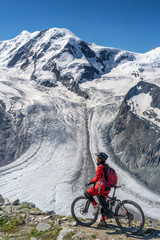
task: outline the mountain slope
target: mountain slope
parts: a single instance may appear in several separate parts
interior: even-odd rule
[[[160,189],[159,184],[156,183],[160,181],[160,174],[159,176],[160,168],[160,112],[160,88],[153,84],[148,83],[141,81],[127,93],[123,102],[121,106],[118,114],[110,130],[111,145],[113,148],[122,166],[129,170],[150,187],[160,193]]]
[[[159,93],[160,76],[159,69],[159,47],[145,54],[139,54],[111,48],[102,47],[95,44],[84,42],[68,30],[56,28],[33,33],[24,31],[14,39],[0,42],[0,134],[1,138],[0,157],[0,182],[1,194],[14,200],[18,198],[22,201],[29,201],[33,202],[42,209],[53,210],[61,214],[70,214],[70,204],[74,197],[83,193],[85,182],[90,180],[93,176],[95,171],[95,151],[106,151],[110,157],[108,163],[116,169],[119,177],[119,184],[126,184],[117,195],[121,198],[129,198],[137,202],[144,207],[145,215],[159,219],[158,209],[160,205],[159,194],[148,189],[149,181],[145,185],[126,171],[129,167],[125,161],[125,170],[117,164],[116,151],[113,140],[117,137],[114,133],[114,126],[111,133],[112,150],[110,147],[109,140],[107,135],[111,125],[116,126],[119,110],[126,94],[133,86],[143,79],[144,85],[143,94],[135,96],[131,89],[133,99],[128,99],[128,108],[133,108],[133,116],[137,119],[138,110],[134,101],[134,97],[144,96],[150,108],[143,114],[142,125],[144,120],[147,126],[151,120],[158,127],[159,112],[153,110],[157,109],[158,98],[153,96],[147,98],[149,91],[157,88],[148,83],[156,84]],[[134,161],[130,161],[131,167],[135,174],[142,176],[137,172],[138,168],[133,169]],[[132,121],[132,135],[136,130],[136,122]],[[148,128],[146,127],[142,141],[147,134]],[[121,147],[121,141],[118,141],[119,147]],[[143,103],[140,109],[142,114]],[[137,150],[137,163],[139,158]],[[149,208],[151,203],[153,209]],[[157,188],[152,187],[156,192]],[[126,150],[128,147],[126,142]]]
[[[83,96],[88,97],[79,89],[78,84],[87,80],[91,80],[107,72],[109,72],[120,63],[125,60],[130,61],[134,60],[136,54],[115,49],[95,46],[93,44],[89,44],[83,41],[70,32],[70,30],[53,28],[48,30],[43,30],[39,32],[31,33],[24,31],[19,36],[14,39],[0,43],[0,53],[1,51],[0,61],[4,67],[15,68],[18,72],[43,85],[51,86],[58,81],[60,81],[68,88]]]

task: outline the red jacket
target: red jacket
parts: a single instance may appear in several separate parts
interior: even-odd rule
[[[107,165],[108,167],[108,164],[103,164],[102,166],[102,164],[98,166],[96,171],[96,175],[95,176],[90,182],[91,183],[97,182],[96,186],[91,188],[87,190],[88,192],[91,196],[95,195],[99,194],[97,193],[104,195],[102,194],[107,194],[107,196],[110,190],[110,186],[109,186],[106,184],[104,170],[103,172],[104,165]],[[107,186],[107,190],[106,188]]]
[[[102,164],[97,167],[97,168],[95,177],[89,182],[93,182],[91,183],[96,182],[100,182],[104,184],[104,182],[106,186],[105,177],[105,175],[103,170],[104,166],[103,165],[109,166],[107,165],[109,164]]]

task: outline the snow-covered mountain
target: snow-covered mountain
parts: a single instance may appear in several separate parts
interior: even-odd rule
[[[121,105],[119,112],[115,120],[108,131],[108,136],[110,136],[110,146],[114,149],[115,157],[124,168],[135,174],[141,180],[154,190],[158,191],[160,194],[160,188],[159,184],[157,184],[160,180],[160,113],[160,88],[153,84],[142,81],[140,81],[137,85],[130,89]]]
[[[110,157],[109,164],[115,168],[119,176],[119,184],[125,184],[125,187],[118,191],[118,195],[123,199],[130,198],[140,204],[144,210],[146,215],[158,219],[160,211],[159,188],[147,181],[142,160],[157,162],[160,147],[159,142],[160,129],[159,124],[160,114],[159,110],[160,62],[160,47],[144,54],[134,53],[112,48],[102,47],[95,44],[84,42],[68,30],[54,28],[32,33],[24,31],[14,39],[0,42],[0,164],[0,182],[1,194],[14,200],[16,198],[33,202],[42,209],[53,209],[60,213],[70,214],[70,205],[73,198],[79,194],[83,194],[84,183],[93,177],[95,170],[94,153],[98,151],[106,151]],[[136,123],[135,118],[139,120],[140,125],[145,126],[142,143],[145,137],[148,142],[141,154],[142,155],[156,148],[156,151],[147,158],[140,156],[140,151],[134,159],[131,151],[128,151],[131,140],[136,146]],[[118,120],[121,125],[125,124],[125,131],[131,132],[132,136],[128,136],[129,141],[125,143],[123,158],[117,157],[117,147],[119,152],[124,150],[122,144],[125,138],[117,134]],[[133,126],[131,131],[126,117],[121,123],[120,115],[127,110],[127,114],[136,116],[129,122]],[[148,139],[147,135],[150,124],[154,127],[153,133]],[[132,175],[133,173],[139,176],[139,180]],[[137,94],[134,89],[142,89]],[[141,177],[141,169],[145,178]],[[151,172],[150,164],[147,169]],[[139,168],[133,168],[136,164]],[[158,177],[158,169],[155,176]],[[128,160],[124,161],[126,156]]]

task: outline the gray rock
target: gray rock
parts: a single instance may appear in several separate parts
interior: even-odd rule
[[[11,214],[12,212],[12,206],[10,205],[8,205],[4,207],[3,210],[5,212],[8,214]]]
[[[28,202],[23,202],[21,203],[24,207],[29,208],[36,208],[36,205],[34,203]]]
[[[16,206],[20,204],[20,200],[19,199],[15,200],[12,204],[12,205]]]
[[[63,228],[59,233],[59,234],[57,238],[57,240],[63,240],[68,233],[75,232],[71,229],[67,228]]]
[[[107,140],[116,161],[125,169],[137,177],[144,183],[152,189],[160,193],[160,184],[156,184],[160,182],[160,143],[159,139],[160,133],[159,123],[160,121],[159,117],[156,113],[159,108],[160,110],[160,88],[156,85],[141,81],[137,85],[130,89],[121,105],[119,112],[115,120],[111,125],[109,129],[105,131],[105,139]],[[139,94],[146,94],[150,95],[151,100],[150,104],[152,111],[146,109],[143,113],[144,117],[140,117],[134,110],[135,106],[133,104],[132,99],[138,99]],[[127,103],[130,101],[130,104]],[[138,108],[138,101],[137,106]]]
[[[36,228],[37,231],[42,232],[40,231],[45,231],[51,228],[51,225],[46,223],[39,223]]]
[[[54,223],[55,226],[59,226],[61,223],[60,219],[58,218],[57,218]]]
[[[77,221],[73,222],[72,226],[77,226],[79,224],[76,222]]]
[[[23,124],[24,119],[24,115],[18,110],[15,112],[11,114],[7,112],[5,103],[1,100],[0,101],[0,124],[1,122],[0,129],[1,134],[0,143],[0,166],[3,166],[12,162],[21,156],[28,149],[30,145],[29,140],[30,136],[28,136],[28,133],[24,133],[23,128],[21,127]],[[18,97],[15,99],[11,99],[15,102],[19,100]],[[18,135],[17,133],[18,130]]]
[[[56,213],[53,211],[45,211],[44,214],[47,215],[51,215]]]
[[[3,206],[4,202],[4,197],[3,199],[2,195],[0,195],[0,202]]]
[[[58,215],[54,213],[52,213],[50,217],[52,220],[56,218]]]
[[[71,239],[76,240],[81,240],[81,233],[78,233],[74,235],[71,237]]]
[[[10,202],[8,198],[5,198],[4,201],[4,205],[10,205]]]

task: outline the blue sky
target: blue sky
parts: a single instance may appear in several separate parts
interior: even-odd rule
[[[72,31],[76,35],[85,41],[92,42],[102,46],[118,48],[129,51],[143,53],[160,46],[160,0],[24,0],[0,0],[0,41],[7,40],[15,37],[24,30],[32,32],[39,30],[53,28],[53,27],[66,28]]]

